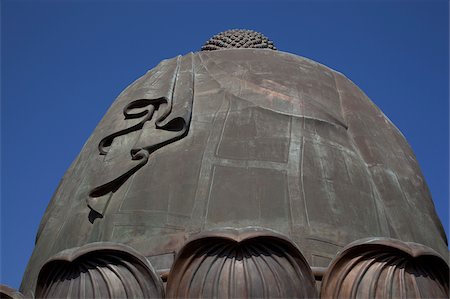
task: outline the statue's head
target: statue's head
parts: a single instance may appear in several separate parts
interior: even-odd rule
[[[268,49],[277,50],[272,41],[262,34],[258,32],[252,30],[238,29],[231,29],[233,30],[228,30],[215,35],[211,38],[202,46],[201,51],[209,51],[225,49],[234,48],[264,48]]]

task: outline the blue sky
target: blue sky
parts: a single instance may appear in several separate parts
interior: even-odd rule
[[[209,37],[225,29],[242,28],[260,31],[273,40],[278,49],[312,59],[343,73],[360,87],[383,111],[403,133],[413,148],[429,186],[439,215],[448,233],[449,195],[449,4],[446,0],[404,1],[154,1],[3,1],[1,5],[1,283],[18,288],[26,265],[33,249],[35,234],[44,211],[61,178],[115,97],[128,85],[163,59],[198,50]]]

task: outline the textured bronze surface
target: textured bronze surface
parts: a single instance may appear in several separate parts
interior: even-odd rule
[[[23,299],[24,297],[20,292],[6,285],[4,285],[0,284],[0,298],[3,299]]]
[[[189,241],[181,250],[175,261],[170,273],[167,285],[167,297],[172,298],[316,298],[315,282],[310,267],[295,245],[286,238],[272,231],[251,227],[239,230],[222,230],[206,232]]]
[[[402,134],[367,97],[362,91],[343,75],[313,61],[287,53],[265,49],[229,49],[221,51],[203,51],[165,60],[124,90],[112,105],[64,176],[41,221],[34,248],[20,290],[26,295],[33,293],[40,269],[48,259],[59,252],[94,242],[114,242],[128,245],[149,259],[157,272],[166,272],[174,262],[174,258],[192,235],[213,229],[234,228],[256,226],[278,231],[295,243],[311,268],[327,267],[338,251],[351,242],[365,237],[385,237],[424,244],[444,256],[448,254],[446,237],[435,211],[430,194],[413,153]]]
[[[277,50],[272,41],[260,33],[252,30],[236,29],[228,30],[215,35],[210,39],[202,46],[201,51],[209,51],[225,49],[236,48],[257,48],[261,49],[265,48],[268,49]]]
[[[147,163],[151,153],[162,147],[183,137],[187,132],[192,112],[193,80],[192,59],[190,54],[185,57],[178,57],[176,62],[169,66],[169,70],[164,73],[167,77],[157,78],[158,82],[152,82],[152,88],[157,88],[157,96],[150,98],[145,97],[146,90],[142,90],[140,94],[134,94],[136,100],[129,102],[123,109],[123,128],[118,128],[112,131],[100,141],[98,147],[100,155],[107,155],[114,141],[123,136],[131,136],[135,133],[139,133],[132,142],[133,146],[121,149],[124,154],[129,156],[127,161],[120,159],[108,161],[105,170],[106,174],[94,179],[99,179],[89,194],[87,203],[92,212],[90,221],[94,221],[96,216],[102,217],[109,202],[110,196],[138,170]],[[178,86],[182,86],[182,92],[177,92],[181,89]]]
[[[131,248],[119,244],[107,243],[93,243],[79,248],[66,250],[51,258],[43,267],[39,274],[35,297],[38,298],[153,298],[164,298],[164,289],[162,281],[145,258]]]
[[[434,250],[419,244],[402,242],[398,240],[381,238],[360,240],[349,245],[335,258],[324,278],[322,285],[321,298],[431,298],[449,298],[449,268],[445,261]]]

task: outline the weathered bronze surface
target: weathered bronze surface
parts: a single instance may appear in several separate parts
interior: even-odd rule
[[[20,292],[8,286],[0,284],[0,298],[5,299],[23,299],[24,297]]]
[[[167,298],[312,298],[317,298],[313,274],[308,264],[296,246],[283,236],[269,230],[254,228],[246,228],[241,230],[229,229],[216,230],[203,233],[188,241],[178,255],[172,267],[167,286]]]
[[[82,247],[69,249],[64,251],[48,260],[40,272],[37,283],[35,298],[157,298],[164,298],[164,289],[163,282],[146,259],[133,249],[126,246],[113,243],[102,242],[88,244]]]
[[[449,269],[445,262],[435,251],[416,243],[407,243],[392,239],[378,238],[370,238],[355,242],[346,247],[334,260],[325,276],[322,286],[321,298],[449,298]]]
[[[312,266],[318,279],[339,251],[354,240],[370,237],[384,237],[419,243],[433,249],[444,257],[448,254],[446,237],[437,215],[428,189],[412,151],[402,134],[367,97],[362,91],[343,75],[311,60],[287,53],[270,49],[227,49],[192,53],[163,61],[120,94],[99,124],[63,178],[43,217],[36,239],[36,246],[23,279],[21,290],[26,295],[34,295],[39,273],[47,273],[47,260],[63,251],[95,242],[113,242],[130,246],[147,259],[156,272],[168,277],[168,286],[175,286],[165,291],[172,296],[219,294],[270,297],[273,293],[260,293],[240,285],[229,292],[222,288],[223,280],[208,286],[207,293],[188,290],[182,279],[197,279],[195,273],[185,272],[190,267],[178,255],[184,256],[196,249],[187,240],[207,230],[209,238],[197,248],[205,254],[217,246],[244,246],[235,239],[233,243],[213,234],[225,228],[239,230],[248,227],[284,235],[297,251],[264,245],[265,250],[256,242],[270,237],[249,238],[244,259],[259,265],[264,261],[268,266],[279,257],[284,262],[295,256],[301,263],[286,263],[285,269],[300,280],[301,289],[292,289],[286,297],[311,296],[309,291]],[[220,256],[224,264],[232,265],[238,251],[229,249],[227,256]],[[252,280],[264,285],[264,275],[251,270]],[[252,261],[257,254],[268,255],[267,259]],[[195,256],[199,265],[213,269],[211,265],[203,265],[199,254]],[[204,279],[219,279],[221,271]],[[448,270],[446,263],[440,258],[441,266]],[[241,283],[228,278],[229,283]]]
[[[234,29],[232,30],[228,30],[215,35],[211,38],[202,46],[201,51],[210,51],[233,48],[249,48],[268,49],[277,50],[272,41],[262,34],[258,32],[251,30]]]

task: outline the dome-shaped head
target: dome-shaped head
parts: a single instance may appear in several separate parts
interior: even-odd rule
[[[268,49],[277,50],[272,41],[262,34],[258,32],[252,30],[236,29],[232,29],[219,33],[215,35],[211,38],[202,46],[201,51],[209,51],[225,49],[234,48],[253,48]]]

